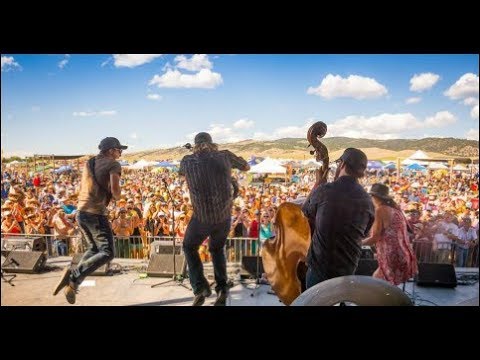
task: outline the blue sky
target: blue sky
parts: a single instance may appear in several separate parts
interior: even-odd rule
[[[479,94],[479,55],[204,55],[113,54],[97,55],[31,55],[1,54],[1,126],[2,148],[6,157],[14,154],[22,156],[38,153],[73,154],[96,153],[99,141],[105,136],[114,136],[130,146],[129,151],[178,146],[190,141],[197,132],[210,131],[215,142],[222,143],[247,139],[274,139],[288,137],[305,137],[311,123],[321,120],[328,124],[328,136],[342,136],[383,139],[398,138],[420,138],[434,136],[479,139]]]

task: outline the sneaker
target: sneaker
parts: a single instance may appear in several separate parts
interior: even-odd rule
[[[212,292],[210,288],[208,287],[206,288],[196,295],[195,296],[192,306],[202,306],[204,303],[205,302],[205,298],[211,296]]]
[[[67,300],[70,304],[74,304],[76,300],[76,295],[78,292],[78,290],[76,286],[71,282],[65,288],[64,293]]]
[[[55,289],[54,290],[53,294],[54,296],[58,294],[61,289],[62,289],[69,284],[70,280],[71,269],[68,267],[66,268],[65,268],[62,274],[62,276]]]
[[[223,289],[217,294],[217,298],[214,304],[214,306],[226,306],[226,301],[228,297],[228,289]]]

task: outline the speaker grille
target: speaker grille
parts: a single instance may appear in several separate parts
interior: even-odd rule
[[[90,276],[103,276],[110,275],[109,269],[110,265],[110,262],[102,266],[93,272]],[[77,267],[78,264],[83,256],[83,253],[77,253],[79,254],[74,254],[71,264],[72,267]]]
[[[21,251],[11,251],[2,265],[2,269],[6,272],[15,273],[37,273],[41,271],[46,261],[46,258],[43,252],[39,252],[31,251],[33,252]]]
[[[150,259],[147,269],[147,275],[154,277],[172,277],[174,274],[173,258],[173,254],[153,254]],[[186,273],[186,264],[184,255],[175,255],[175,261],[176,275],[180,275],[184,276]]]

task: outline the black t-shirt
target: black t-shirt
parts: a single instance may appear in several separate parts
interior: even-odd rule
[[[361,240],[367,237],[374,221],[375,210],[370,196],[353,176],[343,176],[331,183],[322,185],[315,189],[303,206],[302,210],[311,223],[315,224],[310,247],[307,256],[307,265],[327,279],[341,276],[352,275],[357,267],[361,252]]]

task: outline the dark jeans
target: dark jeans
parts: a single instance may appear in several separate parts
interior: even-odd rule
[[[89,244],[89,248],[84,254],[76,269],[72,269],[71,280],[78,285],[89,275],[102,266],[114,258],[114,250],[113,235],[109,221],[106,216],[89,213],[88,212],[78,211],[76,216],[79,227],[84,237]]]
[[[190,282],[192,286],[194,294],[196,295],[209,286],[208,282],[203,273],[203,265],[200,258],[199,251],[199,247],[206,237],[210,235],[209,245],[209,249],[212,259],[216,284],[215,291],[227,290],[227,284],[226,261],[224,249],[230,228],[231,219],[229,218],[223,222],[216,224],[203,224],[199,222],[197,218],[193,216],[188,225],[184,236],[183,247],[189,271]]]
[[[306,275],[306,285],[307,289],[314,286],[315,285],[328,279],[324,276],[320,274],[319,274],[312,269],[312,267],[308,267],[308,269]]]

